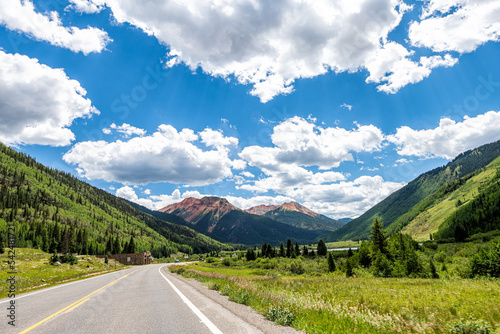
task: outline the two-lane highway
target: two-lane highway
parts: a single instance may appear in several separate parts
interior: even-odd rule
[[[16,327],[8,326],[7,310],[9,299],[0,300],[0,307],[3,311],[2,322],[0,326],[0,333],[175,333],[262,333],[262,330],[234,315],[231,311],[194,290],[189,285],[170,274],[164,264],[157,264],[128,269],[92,278],[66,284],[21,295],[16,298]]]

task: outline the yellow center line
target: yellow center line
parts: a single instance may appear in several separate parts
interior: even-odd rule
[[[66,311],[70,311],[83,304],[89,297],[106,288],[114,284],[120,280],[140,270],[144,269],[145,268],[141,268],[139,269],[134,271],[115,280],[98,289],[68,306],[55,313],[35,324],[28,328],[23,331],[19,332],[19,334],[22,334],[27,333],[37,327],[51,319]]]

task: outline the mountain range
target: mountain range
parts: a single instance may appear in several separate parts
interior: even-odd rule
[[[285,242],[288,238],[301,243],[309,243],[313,241],[320,235],[338,228],[343,225],[332,219],[314,212],[296,202],[285,203],[281,205],[261,205],[245,210],[240,209],[229,203],[226,199],[212,196],[208,196],[200,199],[194,198],[187,198],[180,202],[169,205],[158,211],[162,213],[176,216],[185,220],[194,229],[220,241],[253,245],[261,244],[265,242],[274,243]]]
[[[446,165],[422,174],[402,188],[392,194],[357,218],[351,221],[336,231],[322,236],[325,241],[329,241],[365,239],[369,237],[372,223],[375,218],[379,218],[384,224],[385,228],[389,233],[402,231],[422,240],[428,239],[431,234],[441,230],[439,235],[450,237],[453,233],[444,231],[441,225],[459,210],[462,204],[487,195],[483,193],[490,184],[495,182],[495,176],[500,165],[500,140],[462,153]],[[485,209],[491,213],[495,206]],[[474,229],[470,228],[469,234],[474,233]],[[493,190],[489,189],[488,194]]]

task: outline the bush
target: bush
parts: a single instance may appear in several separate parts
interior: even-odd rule
[[[216,260],[212,257],[207,257],[209,258],[206,258],[205,262],[208,263],[214,263],[215,261]]]
[[[218,283],[213,283],[213,284],[209,286],[209,289],[213,290],[218,291],[222,288],[221,287]]]
[[[225,258],[222,260],[222,264],[225,266],[229,266],[227,267],[231,266],[231,259],[229,258]]]
[[[229,300],[241,304],[247,305],[248,302],[250,298],[249,294],[245,292],[240,292],[236,294],[231,296],[230,296]]]
[[[304,273],[304,268],[303,263],[301,259],[296,259],[298,260],[293,260],[290,265],[290,269],[292,273],[300,275],[300,274]]]
[[[74,265],[78,263],[78,259],[75,255],[71,254],[66,254],[61,260],[63,261],[60,263],[69,263],[70,265]]]
[[[277,323],[277,324],[284,325],[291,325],[295,318],[295,316],[293,312],[288,309],[280,307],[276,307],[272,306],[266,311],[265,316],[266,318]]]
[[[59,256],[55,253],[49,258],[49,262],[52,266],[55,262],[60,262],[61,264],[61,260]]]
[[[476,319],[464,320],[463,319],[448,325],[449,332],[453,334],[487,334],[492,333],[492,329],[489,323],[483,320],[474,320]]]

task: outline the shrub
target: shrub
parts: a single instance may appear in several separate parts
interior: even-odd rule
[[[229,258],[225,258],[222,260],[222,264],[225,266],[229,266],[227,267],[231,266],[231,259]]]
[[[76,264],[78,263],[78,259],[75,255],[71,254],[67,254],[61,259],[62,261],[62,263],[68,263],[72,265]]]
[[[60,262],[61,264],[61,260],[59,256],[55,253],[49,258],[49,262],[51,265],[55,263],[56,262]]]
[[[461,319],[461,320],[455,322],[448,325],[449,332],[453,334],[487,334],[492,333],[492,329],[489,323],[483,320],[474,320],[476,319],[465,320]]]
[[[218,283],[214,283],[210,285],[209,288],[209,289],[218,291],[222,288],[221,287]]]
[[[293,312],[286,308],[278,307],[271,306],[266,312],[265,315],[266,318],[277,323],[277,324],[284,325],[291,325],[295,318],[295,316]]]
[[[292,273],[300,275],[300,274],[304,273],[304,268],[303,263],[301,259],[296,259],[298,260],[293,260],[290,265],[290,269]]]
[[[229,300],[237,303],[246,305],[248,302],[250,298],[249,294],[245,292],[240,292],[231,296],[230,296]]]
[[[212,257],[207,257],[209,258],[206,258],[205,262],[208,263],[214,263],[215,261],[216,260]]]

